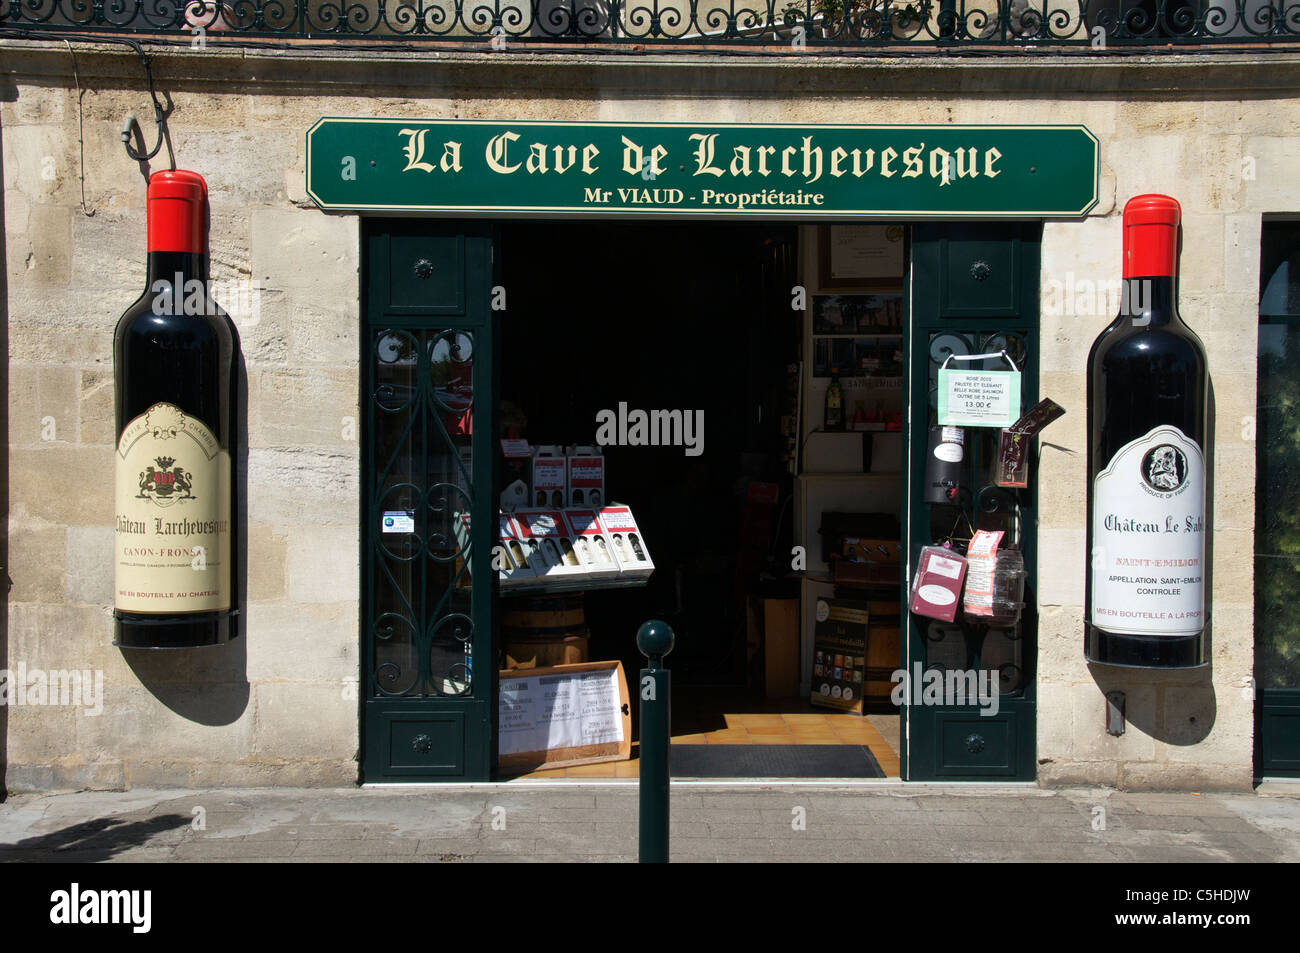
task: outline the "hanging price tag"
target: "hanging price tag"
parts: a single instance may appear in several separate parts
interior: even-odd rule
[[[940,426],[983,427],[1008,428],[1020,416],[1021,384],[1021,373],[1007,353],[1002,351],[993,353],[976,355],[950,355],[938,372],[938,395],[937,421]],[[970,361],[1000,358],[1012,367],[1012,371],[982,371],[951,369],[947,366],[950,361]]]

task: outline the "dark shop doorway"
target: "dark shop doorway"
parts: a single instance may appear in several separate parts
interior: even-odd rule
[[[516,420],[532,445],[589,445],[595,443],[601,411],[678,410],[705,425],[692,446],[605,446],[607,499],[631,506],[656,567],[647,587],[586,594],[591,658],[621,659],[629,672],[642,667],[634,642],[636,628],[648,618],[661,618],[673,625],[678,641],[670,661],[675,683],[736,688],[746,684],[743,594],[747,575],[756,574],[781,542],[789,553],[791,532],[788,510],[778,531],[775,511],[757,515],[770,534],[742,525],[749,482],[781,484],[788,500],[790,481],[782,476],[780,420],[787,364],[798,360],[799,323],[789,306],[789,290],[794,284],[795,227],[613,223],[594,225],[519,224],[502,227],[499,247],[508,305],[501,326],[501,418],[504,427]]]
[[[656,568],[645,587],[587,591],[564,604],[585,629],[587,660],[621,660],[630,685],[645,662],[634,645],[637,626],[649,619],[665,619],[675,630],[677,645],[667,660],[673,679],[674,776],[693,752],[734,759],[742,754],[725,746],[793,743],[792,725],[816,723],[822,735],[798,735],[797,744],[849,744],[826,727],[825,717],[863,720],[812,706],[799,694],[801,581],[790,571],[797,507],[788,418],[798,412],[805,315],[792,307],[792,289],[799,284],[800,227],[777,223],[710,223],[694,222],[502,223],[497,234],[498,278],[506,297],[499,330],[498,421],[502,436],[524,437],[533,447],[596,445],[602,421],[626,421],[633,412],[678,411],[686,426],[672,445],[630,445],[631,440],[603,444],[606,502],[630,506]],[[760,635],[763,599],[786,600],[795,607],[790,679],[796,690],[777,700],[770,697]],[[522,597],[503,587],[499,604],[506,631]],[[850,776],[841,753],[825,752],[824,776]],[[510,631],[502,632],[502,664],[511,665]],[[726,777],[731,772],[715,763],[703,776]],[[781,769],[778,759],[770,769],[776,776],[799,774]],[[737,762],[736,777],[753,770]]]

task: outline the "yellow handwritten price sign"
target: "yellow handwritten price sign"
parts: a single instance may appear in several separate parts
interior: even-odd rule
[[[1021,373],[1005,350],[988,354],[972,355],[950,355],[938,372],[938,425],[945,426],[1008,428],[1017,420],[1020,414],[1021,390]],[[950,361],[977,361],[997,358],[1004,360],[1013,370],[1006,371],[965,370],[947,367]]]

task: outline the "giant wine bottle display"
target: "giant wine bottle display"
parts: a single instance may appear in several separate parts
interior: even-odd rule
[[[1205,563],[1209,530],[1206,520],[1207,361],[1200,339],[1180,318],[1177,307],[1177,266],[1180,205],[1167,195],[1142,195],[1129,200],[1123,215],[1123,304],[1119,317],[1095,340],[1088,359],[1088,570],[1085,603],[1086,655],[1090,661],[1115,665],[1160,668],[1192,668],[1206,663]]]
[[[221,644],[231,638],[234,536],[232,501],[235,412],[233,400],[235,333],[230,319],[209,297],[206,237],[207,189],[203,178],[190,171],[163,171],[150,177],[148,189],[148,278],[144,294],[120,317],[114,339],[116,451],[115,462],[115,591],[116,645],[132,648],[176,648]]]

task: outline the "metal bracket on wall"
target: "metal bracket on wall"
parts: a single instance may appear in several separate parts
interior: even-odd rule
[[[1106,692],[1107,710],[1107,720],[1106,729],[1107,733],[1113,736],[1122,736],[1125,732],[1125,693],[1121,691]]]

